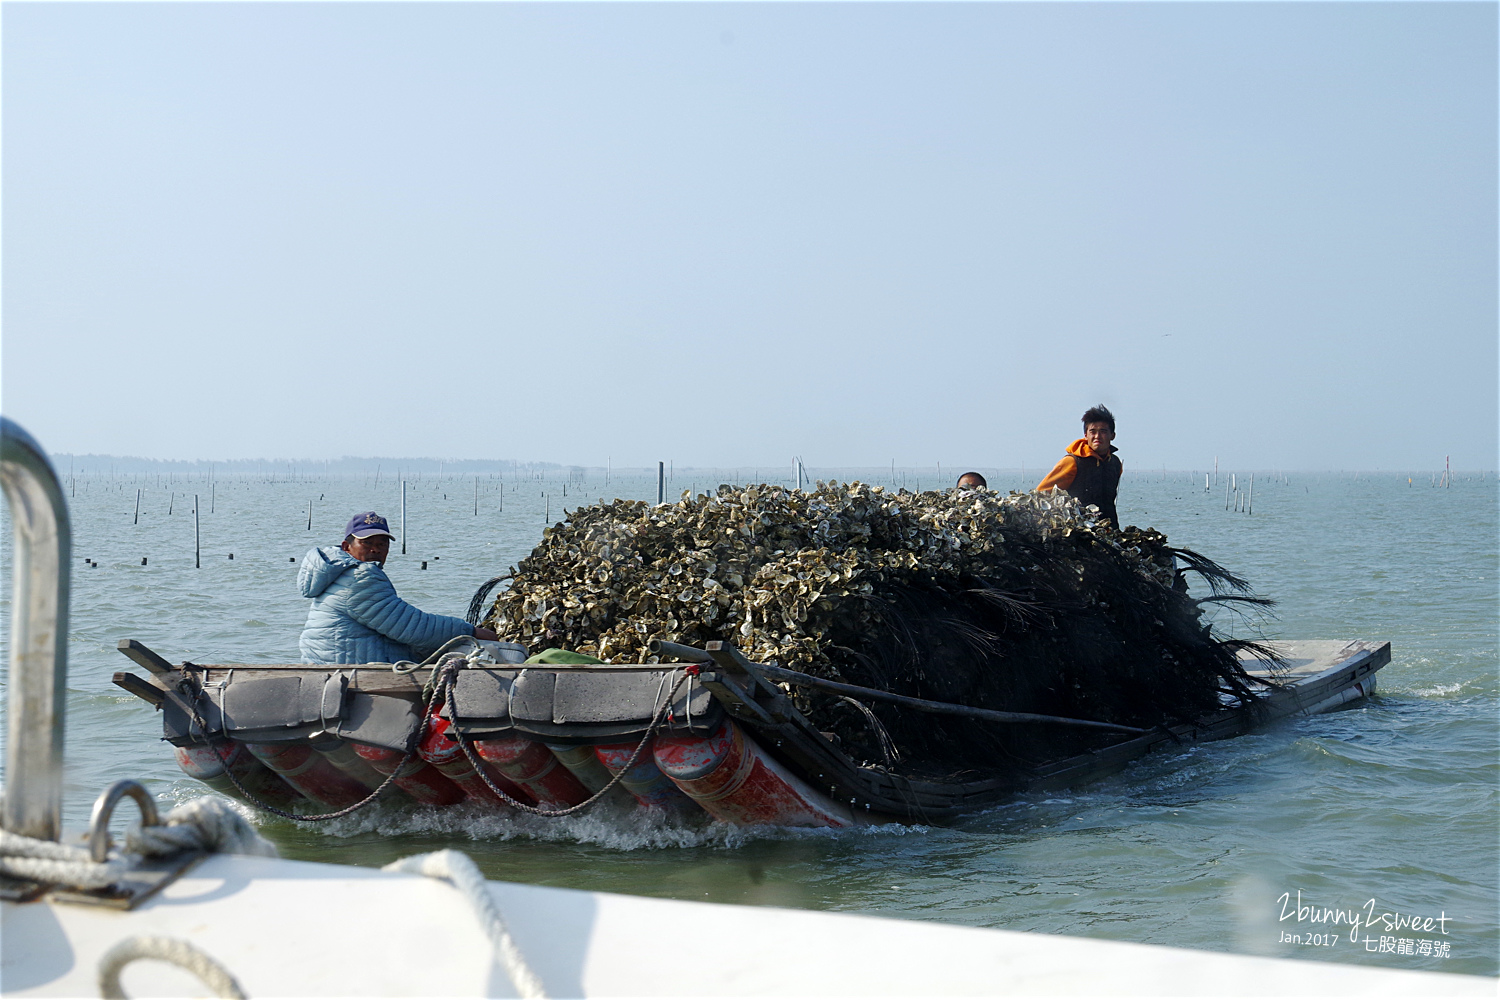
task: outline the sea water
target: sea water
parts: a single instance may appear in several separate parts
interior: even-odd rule
[[[666,823],[642,811],[599,811],[560,820],[380,806],[325,825],[262,822],[285,857],[372,866],[446,845],[468,851],[490,878],[672,898],[821,909],[1305,959],[1495,975],[1500,944],[1500,763],[1496,476],[1461,476],[1439,489],[1428,474],[1257,473],[1250,513],[1225,495],[1226,474],[1205,490],[1202,474],[1129,471],[1121,484],[1120,515],[1223,563],[1278,603],[1273,620],[1220,622],[1238,634],[1285,638],[1390,640],[1394,661],[1379,674],[1379,695],[1332,714],[1283,721],[1247,737],[1153,754],[1105,780],[1067,791],[1022,796],[947,827],[885,825],[842,831],[731,828],[711,823]],[[136,669],[114,649],[119,638],[136,638],[176,663],[294,663],[307,604],[294,589],[298,564],[311,545],[337,543],[348,516],[373,507],[399,526],[401,484],[390,477],[282,477],[83,476],[66,482],[74,528],[67,747],[66,823],[81,828],[97,791],[121,776],[140,779],[169,805],[207,792],[178,772],[155,712],[111,684],[112,672]],[[405,553],[398,540],[386,569],[404,598],[427,610],[462,616],[477,585],[515,565],[566,510],[605,497],[655,498],[656,475],[554,474],[408,478]],[[724,483],[775,480],[759,470],[676,471],[667,496]],[[812,470],[815,476],[892,485],[892,470]],[[896,469],[895,486],[949,486],[950,473]],[[1018,472],[984,470],[999,490],[1035,485]],[[4,619],[9,628],[9,522],[4,523]],[[201,568],[194,565],[194,497],[201,539]]]

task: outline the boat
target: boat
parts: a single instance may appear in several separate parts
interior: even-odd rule
[[[1152,751],[1233,737],[1287,717],[1330,711],[1372,694],[1391,653],[1389,642],[1320,640],[1275,643],[1269,659],[1240,654],[1259,688],[1247,704],[1225,695],[1221,709],[1189,722],[1147,730],[905,698],[747,660],[729,641],[690,647],[663,640],[650,645],[662,663],[524,663],[521,647],[469,638],[425,664],[173,664],[138,641],[125,639],[118,648],[146,673],[116,673],[114,682],[161,711],[164,736],[185,772],[216,790],[283,815],[341,813],[382,797],[444,807],[475,799],[494,808],[564,816],[623,788],[641,807],[674,810],[737,825],[841,827],[871,823],[941,824],[996,805],[1020,793],[1073,787],[1103,778]],[[904,703],[915,710],[991,718],[998,725],[1073,724],[1109,733],[1080,754],[980,775],[911,775],[889,764],[855,761],[793,706],[791,685],[816,686]]]
[[[1247,981],[1261,994],[1493,995],[1493,981],[1485,977],[1359,967],[852,915],[655,899],[485,881],[465,854],[449,850],[403,859],[382,870],[245,855],[250,843],[212,834],[180,806],[163,818],[145,787],[125,777],[114,782],[96,800],[88,831],[64,831],[62,809],[70,532],[63,493],[41,448],[19,427],[0,417],[0,476],[12,514],[15,562],[7,710],[6,785],[0,828],[0,989],[6,997],[201,995],[204,986],[220,997],[924,995],[958,994],[1238,993]],[[225,788],[294,804],[295,785],[359,772],[349,753],[407,779],[427,768],[371,737],[407,728],[421,696],[411,672],[384,667],[314,671],[303,665],[212,669],[160,661],[144,646],[125,646],[153,677],[122,683],[161,707],[171,726],[197,727],[202,740],[175,749],[215,749]],[[568,783],[623,784],[642,743],[619,760],[600,750],[641,728],[616,706],[625,697],[663,700],[645,730],[663,745],[731,730],[775,747],[775,734],[750,701],[774,721],[781,705],[722,647],[682,667],[538,671],[563,717],[548,721],[515,691],[524,672],[498,647],[485,665],[473,649],[441,672],[455,710],[445,721],[478,734],[517,732],[525,721],[539,738],[559,740],[590,724],[592,742],[540,743],[561,766],[528,777],[518,762],[547,764],[530,746],[498,758],[538,802]],[[1310,649],[1294,711],[1322,710],[1369,691],[1382,648]],[[117,806],[129,799],[142,814],[125,843],[155,839],[168,845],[134,853],[114,845],[110,830]],[[460,686],[486,692],[494,676],[509,676],[508,699],[452,698]],[[612,686],[608,711],[586,709],[602,680]],[[299,710],[253,713],[278,698],[292,698]],[[670,783],[685,802],[693,778],[674,773]],[[746,695],[741,706],[713,691],[731,684]],[[626,787],[642,798],[653,790],[636,775]],[[782,758],[751,753],[749,771]],[[1206,720],[1204,737],[1233,728]],[[218,813],[231,827],[239,813]]]

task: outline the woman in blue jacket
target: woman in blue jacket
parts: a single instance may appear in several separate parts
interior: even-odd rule
[[[452,638],[469,635],[492,640],[498,637],[489,629],[473,628],[461,618],[426,613],[401,599],[383,569],[393,537],[385,519],[373,512],[365,512],[350,519],[342,546],[313,548],[303,560],[298,577],[299,591],[313,602],[298,646],[305,663],[392,663],[402,660],[421,660]]]

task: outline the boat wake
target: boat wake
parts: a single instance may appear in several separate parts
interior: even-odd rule
[[[918,835],[928,831],[926,826],[892,823],[840,828],[819,828],[760,825],[738,826],[712,820],[705,815],[680,814],[663,810],[603,802],[588,811],[561,818],[539,817],[515,812],[499,813],[490,805],[467,803],[441,808],[399,804],[376,803],[352,815],[324,823],[294,824],[302,830],[332,838],[346,839],[373,835],[385,837],[415,836],[448,838],[454,841],[489,842],[517,840],[581,844],[621,851],[694,848],[735,849],[756,841]],[[294,825],[259,812],[238,801],[229,800],[235,809],[273,838],[276,828]],[[199,790],[185,781],[173,789],[172,797],[179,802],[199,797]]]

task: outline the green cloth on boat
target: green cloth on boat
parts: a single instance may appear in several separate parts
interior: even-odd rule
[[[525,664],[599,664],[605,662],[600,659],[584,654],[558,648],[549,648],[526,659]]]

